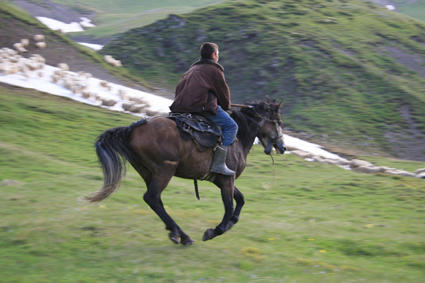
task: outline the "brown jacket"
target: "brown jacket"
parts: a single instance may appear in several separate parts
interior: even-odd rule
[[[210,111],[215,114],[217,114],[217,105],[220,105],[224,110],[228,110],[230,107],[230,91],[226,83],[222,66],[211,59],[207,59],[201,58],[200,60],[194,63],[191,67],[182,77],[176,88],[175,99],[170,108],[172,112],[187,112],[194,113],[206,111]]]

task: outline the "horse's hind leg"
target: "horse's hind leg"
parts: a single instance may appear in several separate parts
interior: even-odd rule
[[[174,170],[167,170],[166,168],[162,168],[161,173],[152,176],[147,180],[144,178],[147,184],[148,189],[144,196],[145,201],[151,208],[161,219],[166,225],[166,229],[170,231],[169,236],[172,241],[177,244],[180,243],[184,245],[189,245],[194,242],[189,236],[184,233],[181,229],[175,222],[168,214],[165,209],[161,199],[161,194],[168,184],[174,174]]]

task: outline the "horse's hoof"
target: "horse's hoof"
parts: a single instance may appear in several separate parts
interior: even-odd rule
[[[188,236],[186,239],[182,239],[180,243],[183,245],[187,245],[186,246],[190,245],[194,243],[194,240]]]
[[[169,237],[171,241],[172,241],[176,244],[179,244],[180,240],[180,239],[179,235],[178,235],[174,233],[169,233]]]
[[[207,229],[204,234],[203,237],[203,241],[211,240],[211,239],[215,237],[214,233],[214,229],[210,229],[212,228],[208,229]]]

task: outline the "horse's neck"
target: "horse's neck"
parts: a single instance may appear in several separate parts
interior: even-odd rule
[[[258,126],[249,121],[248,122],[248,127],[241,130],[245,131],[248,137],[247,139],[249,142],[244,146],[243,151],[245,154],[245,156],[247,156],[253,145],[258,132]]]

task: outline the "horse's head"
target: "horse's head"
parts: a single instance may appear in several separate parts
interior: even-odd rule
[[[258,126],[258,132],[257,136],[262,144],[264,148],[264,152],[267,154],[272,154],[272,148],[274,147],[277,153],[283,154],[286,150],[283,137],[283,124],[281,118],[279,114],[279,109],[283,102],[277,103],[273,102],[267,102],[253,103],[251,109],[244,110],[250,112],[250,116],[255,122]]]

